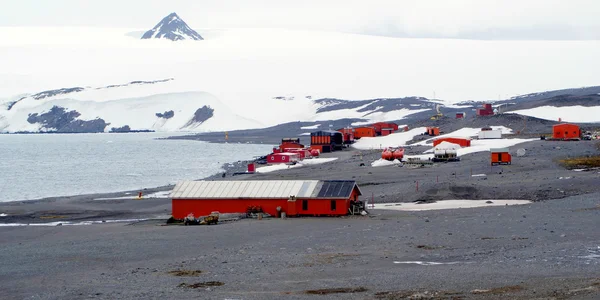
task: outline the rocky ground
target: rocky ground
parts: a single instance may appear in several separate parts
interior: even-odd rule
[[[578,299],[600,299],[600,194],[597,187],[600,170],[576,171],[564,169],[558,162],[562,158],[599,154],[598,144],[592,141],[566,142],[536,140],[512,147],[511,152],[523,147],[527,153],[522,157],[513,156],[513,165],[489,167],[489,153],[482,152],[463,156],[461,162],[419,166],[370,167],[370,163],[380,157],[380,151],[359,151],[350,149],[322,156],[339,158],[334,162],[261,174],[232,176],[245,168],[245,162],[239,162],[209,179],[355,179],[363,192],[363,200],[386,202],[433,201],[447,199],[524,199],[536,201],[528,205],[414,212],[374,210],[366,217],[276,219],[228,221],[215,226],[190,227],[164,224],[170,213],[170,200],[165,198],[97,200],[135,195],[137,191],[68,197],[0,204],[0,223],[78,222],[91,220],[146,219],[150,220],[80,226],[46,226],[0,227],[0,289],[3,299],[123,299],[190,298],[213,299]],[[407,147],[407,154],[420,154],[426,147]],[[144,195],[173,188],[166,186],[144,191]]]
[[[85,226],[25,227],[0,227],[0,287],[3,299],[178,299],[184,298],[217,299],[596,299],[600,296],[600,233],[598,229],[600,193],[516,206],[416,212],[371,211],[371,215],[365,217],[241,220],[210,226],[164,226],[163,222],[151,221],[129,224],[104,224]]]

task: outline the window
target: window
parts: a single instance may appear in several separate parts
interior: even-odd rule
[[[307,209],[308,211],[308,201],[306,200],[302,200],[302,210],[306,211]]]
[[[336,209],[336,202],[335,200],[331,200],[330,207],[331,205],[331,211],[335,211]]]

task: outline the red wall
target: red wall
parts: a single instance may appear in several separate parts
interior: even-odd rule
[[[375,129],[371,127],[358,127],[354,129],[354,138],[358,139],[362,137],[374,137],[376,136]]]
[[[182,199],[172,199],[172,214],[175,219],[182,219],[191,213],[196,217],[209,215],[212,211],[217,211],[221,213],[245,213],[249,206],[261,206],[263,211],[273,216],[277,215],[277,207],[280,206],[282,211],[288,213],[288,199],[226,199],[204,200]],[[295,209],[298,215],[346,215],[350,204],[350,200],[336,200],[336,211],[331,211],[331,200],[313,199],[308,199],[308,210],[303,210],[302,199],[295,200]]]
[[[434,147],[444,141],[451,143],[460,145],[462,147],[467,147],[471,146],[471,140],[469,139],[457,138],[448,137],[444,138],[438,138],[433,141],[433,143]]]
[[[572,124],[561,124],[557,125],[553,125],[553,138],[556,139],[579,139],[581,135],[580,127],[576,125]]]
[[[296,156],[287,155],[283,155],[279,153],[275,153],[267,156],[267,163],[289,163],[298,160],[299,154],[296,154]]]
[[[245,213],[249,206],[261,206],[263,211],[276,217],[277,213],[276,207],[280,206],[282,211],[289,215],[293,215],[293,209],[300,215],[310,216],[329,215],[347,215],[350,207],[350,199],[358,200],[358,190],[355,188],[349,199],[336,199],[336,211],[331,211],[331,199],[308,199],[308,209],[303,211],[302,199],[297,199],[293,208],[288,207],[288,199],[208,199],[204,200],[184,199],[172,199],[172,214],[175,219],[183,219],[192,212],[196,217],[209,215],[212,211],[217,211],[221,213]]]

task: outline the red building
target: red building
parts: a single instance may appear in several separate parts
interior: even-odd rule
[[[577,140],[581,138],[582,134],[581,130],[579,126],[574,124],[568,124],[567,123],[563,124],[553,125],[553,139],[570,140]]]
[[[394,123],[383,122],[379,122],[372,125],[372,126],[375,130],[376,135],[379,136],[386,136],[398,130],[398,125]]]
[[[375,137],[376,135],[375,129],[372,127],[358,127],[354,128],[354,137],[355,139],[359,139],[363,137]]]
[[[298,138],[283,138],[281,143],[279,146],[279,151],[277,152],[284,152],[284,149],[289,148],[296,148],[300,149],[305,148],[303,144],[300,144],[300,139]]]
[[[440,131],[439,127],[427,127],[427,135],[432,136],[438,136],[440,135]]]
[[[462,113],[456,113],[456,119],[464,119],[466,117],[466,113],[464,112],[460,112]]]
[[[335,150],[342,150],[344,141],[343,140],[343,136],[341,132],[335,131],[324,130],[320,131],[316,131],[311,133],[311,149],[318,149],[321,153],[332,152]]]
[[[306,158],[310,158],[311,156],[311,152],[305,149],[291,148],[285,148],[284,150],[283,148],[283,153],[293,153],[298,154],[298,155],[299,160],[302,160]]]
[[[286,163],[290,163],[300,161],[299,154],[295,153],[273,153],[267,156],[267,163],[271,164]]]
[[[177,184],[171,193],[172,203],[172,214],[175,219],[182,219],[191,214],[197,217],[208,215],[212,212],[217,211],[221,213],[245,213],[249,207],[260,207],[262,211],[274,216],[278,213],[277,206],[289,216],[311,216],[328,215],[332,216],[347,215],[352,203],[358,201],[358,198],[362,193],[355,181],[331,180],[327,181],[307,180],[280,180],[278,181],[184,181]]]
[[[471,139],[469,138],[464,138],[446,137],[442,137],[433,140],[433,145],[434,147],[445,141],[446,142],[460,145],[462,147],[470,147],[471,145]]]
[[[354,143],[354,133],[352,128],[340,128],[342,129],[338,129],[337,131],[342,133],[343,137],[343,140],[344,144],[350,144]]]
[[[483,108],[478,108],[476,111],[477,115],[480,116],[487,116],[494,115],[494,110],[493,112],[492,104],[485,104],[484,103]]]

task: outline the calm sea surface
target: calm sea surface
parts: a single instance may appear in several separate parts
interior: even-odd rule
[[[157,140],[174,134],[162,133],[129,133],[127,134],[58,134],[0,135],[0,202],[37,199],[47,197],[132,190],[159,186],[175,183],[179,180],[203,178],[222,171],[221,166],[225,163],[251,159],[255,156],[271,153],[272,145],[235,144],[214,144],[196,141],[174,140]]]

